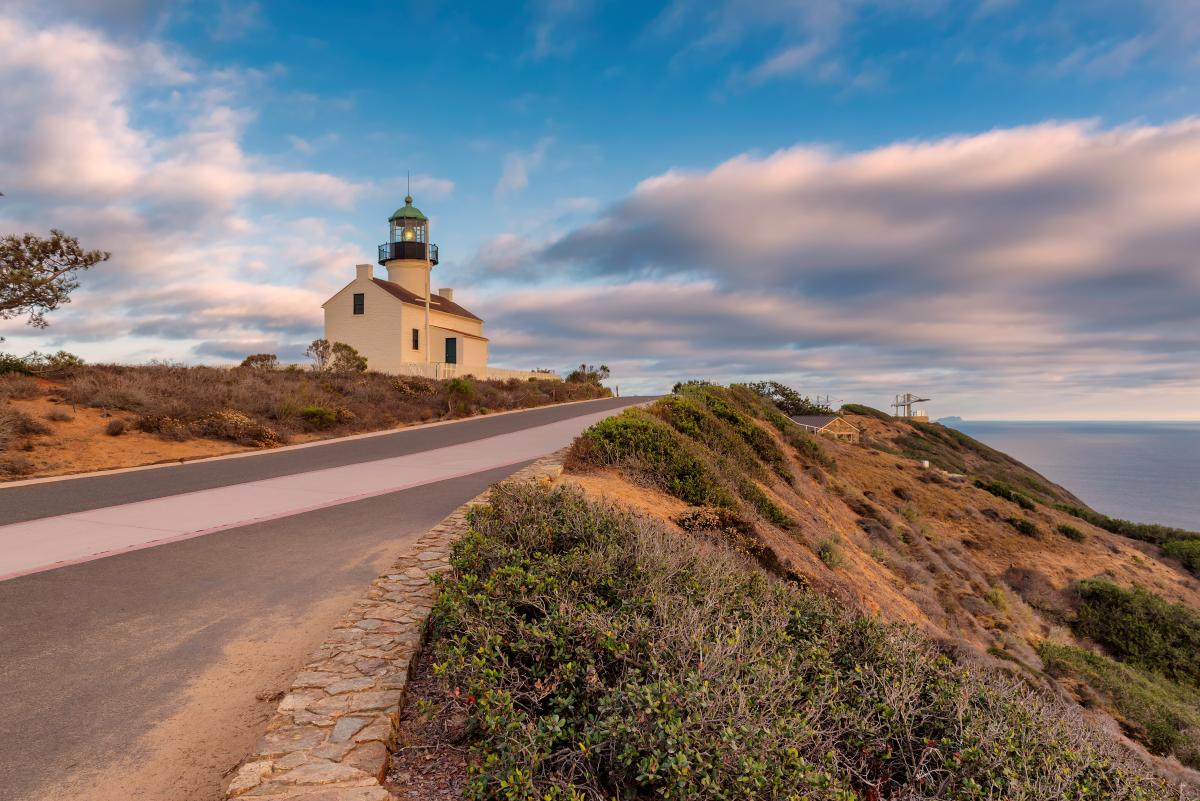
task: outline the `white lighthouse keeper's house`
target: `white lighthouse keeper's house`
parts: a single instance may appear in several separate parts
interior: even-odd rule
[[[378,248],[378,263],[386,269],[387,280],[375,277],[373,264],[357,264],[355,279],[323,304],[326,340],[349,344],[367,358],[370,370],[442,378],[467,374],[482,378],[548,376],[521,371],[488,369],[488,339],[483,334],[483,320],[455,302],[453,289],[442,288],[432,293],[432,270],[438,263],[438,247],[429,240],[429,218],[413,205],[411,194],[389,219],[390,238]]]

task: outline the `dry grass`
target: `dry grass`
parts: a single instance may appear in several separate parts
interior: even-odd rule
[[[370,373],[319,374],[306,371],[231,369],[201,367],[92,365],[76,369],[63,382],[61,393],[71,404],[130,413],[136,417],[135,427],[173,441],[193,436],[225,439],[242,444],[270,445],[288,441],[296,435],[318,431],[333,435],[388,429],[398,425],[608,396],[608,391],[597,384],[550,381],[438,381]]]

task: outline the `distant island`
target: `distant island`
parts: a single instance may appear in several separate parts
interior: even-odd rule
[[[959,416],[948,416],[944,417],[938,418],[935,422],[942,424],[954,423],[963,422],[963,418]]]

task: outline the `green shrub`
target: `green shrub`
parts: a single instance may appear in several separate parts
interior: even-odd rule
[[[751,448],[753,452],[779,476],[790,483],[794,480],[784,454],[772,436],[765,430],[755,423],[753,418],[739,410],[731,398],[732,390],[716,386],[693,386],[680,390],[685,396],[697,398],[714,417],[726,425]]]
[[[1021,534],[1027,536],[1034,538],[1040,537],[1040,530],[1034,522],[1023,518],[1010,516],[1005,518],[1005,521]]]
[[[883,411],[865,405],[852,403],[842,405],[841,412],[845,413],[871,417],[887,422],[894,422],[893,416]]]
[[[308,426],[320,430],[331,428],[338,422],[338,414],[336,409],[330,407],[313,405],[304,407],[300,411],[300,416]]]
[[[1072,628],[1079,636],[1086,637],[1104,646],[1115,658],[1162,674],[1174,680],[1200,684],[1200,612],[1180,604],[1173,604],[1140,587],[1124,588],[1106,580],[1095,579],[1078,582],[1073,589],[1079,600],[1079,608]]]
[[[1077,542],[1085,541],[1087,537],[1085,533],[1076,527],[1064,523],[1056,525],[1056,530],[1067,538]]]
[[[471,530],[453,547],[451,572],[442,579],[430,626],[435,672],[446,692],[448,714],[465,716],[470,749],[468,798],[561,801],[587,799],[809,799],[819,801],[866,799],[1168,799],[1169,789],[1096,743],[1062,705],[1008,678],[957,665],[912,629],[886,626],[773,577],[726,547],[663,531],[653,524],[592,504],[571,490],[509,484],[494,489],[487,504],[471,513]]]
[[[1022,509],[1031,510],[1037,506],[1030,498],[1004,482],[990,479],[976,479],[973,485],[995,496],[1014,502]]]
[[[735,480],[739,495],[746,501],[765,519],[782,529],[788,530],[796,528],[796,523],[752,480],[739,474]]]
[[[463,414],[469,412],[471,404],[476,396],[475,384],[469,377],[456,377],[445,381],[443,385],[443,391],[446,397],[448,413],[453,414]]]
[[[1192,539],[1190,540],[1176,540],[1167,542],[1162,546],[1162,550],[1165,555],[1179,559],[1185,567],[1194,573],[1200,576],[1200,539]]]
[[[81,358],[69,352],[61,350],[52,354],[34,351],[22,357],[11,354],[0,354],[0,375],[10,374],[62,376],[85,364]]]
[[[751,447],[727,425],[723,424],[709,409],[692,394],[683,395],[675,394],[663,398],[653,404],[648,411],[670,424],[677,431],[714,452],[724,456],[755,477],[766,478],[766,472],[761,462]]]
[[[1068,504],[1056,504],[1055,508],[1085,521],[1099,528],[1124,536],[1161,545],[1172,540],[1200,540],[1200,532],[1154,524],[1148,524],[1113,518],[1090,509]]]
[[[793,426],[784,432],[788,442],[796,451],[801,458],[808,462],[818,464],[832,472],[836,472],[837,464],[836,460],[827,454],[814,436],[804,431],[798,426]]]
[[[623,466],[664,491],[691,504],[733,507],[736,503],[702,455],[680,434],[661,420],[640,409],[635,408],[601,421],[584,432],[571,448],[572,460],[599,466]]]
[[[1192,687],[1173,682],[1157,674],[1136,668],[1081,648],[1053,644],[1044,640],[1037,649],[1051,675],[1070,675],[1083,680],[1105,700],[1127,724],[1126,730],[1156,754],[1176,756],[1182,763],[1194,768],[1200,768],[1200,694]]]
[[[831,569],[836,569],[845,565],[845,559],[836,541],[832,539],[827,539],[820,542],[817,549],[817,555],[826,566]]]
[[[31,371],[23,358],[9,353],[0,354],[0,374],[8,374],[31,375]]]

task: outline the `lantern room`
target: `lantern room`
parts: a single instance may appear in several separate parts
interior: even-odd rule
[[[379,263],[384,264],[389,261],[398,259],[411,260],[426,260],[433,264],[438,263],[437,246],[429,242],[428,225],[428,218],[414,205],[412,196],[408,194],[405,198],[405,205],[394,212],[389,219],[390,230],[389,241],[379,247]]]

